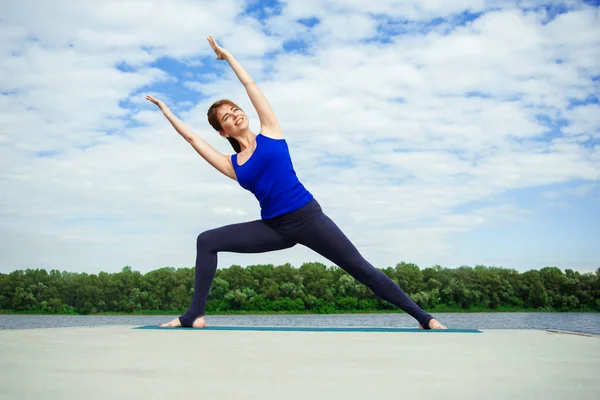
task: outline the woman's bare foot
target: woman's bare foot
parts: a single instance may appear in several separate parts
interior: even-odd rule
[[[171,321],[165,324],[159,324],[160,327],[181,327],[181,324],[179,318],[176,318]],[[205,323],[205,319],[203,315],[195,320],[193,324],[193,328],[204,328],[206,324]]]
[[[430,320],[429,325],[430,329],[448,329],[448,328],[440,323],[435,319],[431,319],[433,320]]]
[[[181,324],[179,318],[176,318],[171,321],[167,323],[159,324],[160,327],[181,327]]]
[[[434,329],[448,329],[448,328],[440,323],[435,319],[431,319],[429,323],[429,328],[433,330]],[[419,329],[424,329],[420,323],[419,325]]]

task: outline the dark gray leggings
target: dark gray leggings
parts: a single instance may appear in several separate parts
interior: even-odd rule
[[[252,253],[260,253],[290,248],[300,243],[325,257],[371,289],[377,296],[397,306],[417,320],[425,329],[429,329],[429,321],[433,318],[411,300],[395,282],[364,259],[356,248],[345,235],[328,216],[324,214],[318,202],[314,198],[310,203],[293,212],[273,218],[229,225],[203,232],[197,237],[197,254],[195,268],[195,288],[192,303],[186,313],[179,318],[183,327],[191,327],[196,318],[205,315],[205,306],[211,284],[217,271],[217,252]]]

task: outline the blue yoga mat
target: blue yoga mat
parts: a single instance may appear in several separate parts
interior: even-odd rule
[[[484,333],[476,329],[458,329],[436,330],[423,330],[416,328],[371,327],[366,327],[362,328],[358,327],[277,327],[241,326],[208,326],[204,328],[195,330],[202,331],[204,330],[221,331],[271,331],[326,332],[410,332],[433,333]],[[179,327],[175,328],[163,327],[156,325],[149,325],[133,328],[136,329],[176,330],[194,330],[193,328],[187,328]]]

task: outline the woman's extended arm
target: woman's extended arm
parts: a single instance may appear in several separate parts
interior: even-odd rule
[[[234,180],[237,180],[230,158],[226,155],[219,152],[208,143],[196,134],[184,123],[176,116],[171,111],[162,101],[156,99],[151,96],[147,96],[146,99],[157,105],[178,133],[211,165],[225,175]]]
[[[254,81],[240,63],[235,59],[231,53],[217,45],[213,37],[209,36],[208,40],[211,46],[217,55],[217,59],[227,61],[246,90],[249,97],[258,114],[261,125],[261,131],[265,136],[269,136],[278,139],[283,138],[282,132],[276,117],[267,100]]]

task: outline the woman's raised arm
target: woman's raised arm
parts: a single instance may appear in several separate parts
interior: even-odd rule
[[[206,161],[216,169],[228,177],[238,181],[229,156],[221,153],[196,134],[184,123],[176,116],[170,110],[163,102],[148,95],[146,99],[159,107],[159,108],[175,129]]]
[[[261,125],[261,134],[277,139],[283,138],[282,132],[276,117],[267,100],[254,81],[240,63],[234,58],[232,54],[218,45],[212,36],[209,36],[208,40],[211,46],[217,55],[217,59],[227,61],[246,90],[249,97],[259,117]]]

